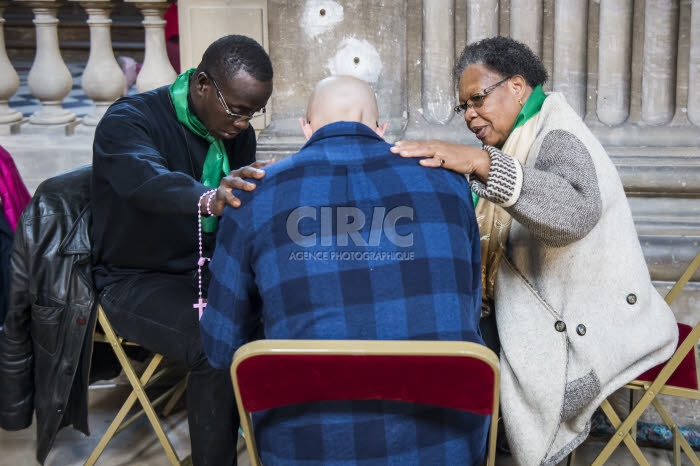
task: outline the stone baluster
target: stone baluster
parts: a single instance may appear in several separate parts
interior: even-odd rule
[[[678,1],[660,0],[647,0],[645,6],[645,15],[642,87],[642,118],[644,122],[654,125],[664,125],[670,122],[675,112],[675,88],[679,11],[679,5]]]
[[[6,51],[4,37],[4,21],[3,14],[5,9],[10,2],[8,1],[0,1],[0,124],[7,124],[16,122],[22,120],[22,113],[10,108],[8,104],[9,99],[14,95],[19,87],[19,77],[8,57]]]
[[[142,92],[173,83],[177,75],[170,62],[167,55],[164,32],[165,21],[163,19],[164,12],[168,6],[169,2],[160,0],[125,0],[125,2],[132,3],[139,9],[144,17],[143,23],[145,30],[145,47],[144,62],[136,80],[137,91]]]
[[[498,0],[472,0],[467,3],[467,43],[469,44],[488,37],[498,36],[499,10]]]
[[[529,46],[538,56],[542,57],[543,7],[542,0],[511,0],[510,9],[510,20],[509,24],[511,37]]]
[[[454,40],[454,30],[452,18],[454,17],[454,0],[435,0],[423,3],[423,40],[422,63],[422,100],[423,114],[427,121],[436,124],[445,124],[449,122],[454,114],[455,96],[452,76],[453,72],[455,51]]]
[[[600,7],[598,64],[597,117],[603,123],[609,125],[617,125],[623,123],[629,117],[630,97],[632,42],[633,0],[601,0]]]
[[[690,47],[689,79],[688,100],[688,118],[695,126],[700,126],[700,0],[692,0],[691,8]]]
[[[24,4],[31,7],[34,14],[34,21],[36,32],[36,54],[27,80],[30,93],[40,101],[41,108],[29,118],[29,123],[34,125],[55,126],[72,122],[77,119],[74,113],[62,108],[61,102],[69,93],[72,88],[73,82],[72,76],[62,57],[59,49],[57,29],[58,24],[57,11],[61,3],[59,0],[14,0],[19,4]],[[23,125],[23,131],[28,129]]]
[[[111,0],[93,0],[89,1],[69,0],[78,3],[88,12],[88,23],[90,31],[90,51],[88,60],[82,76],[82,88],[85,94],[92,99],[95,105],[95,110],[89,115],[84,118],[83,123],[89,126],[95,126],[102,117],[111,103],[121,96],[124,86],[124,75],[114,56],[111,39],[110,26],[112,22],[109,15],[115,2]]]
[[[561,92],[566,96],[568,102],[581,117],[585,114],[586,96],[587,23],[581,19],[588,17],[588,0],[556,0],[554,11],[554,47],[552,81],[554,91]]]

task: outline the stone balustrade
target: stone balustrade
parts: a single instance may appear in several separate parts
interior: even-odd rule
[[[84,125],[95,127],[108,108],[122,94],[125,84],[125,78],[121,69],[115,58],[112,47],[110,28],[112,22],[109,16],[113,2],[109,0],[94,0],[90,1],[70,0],[79,3],[88,13],[88,23],[90,30],[90,54],[82,76],[82,88],[85,94],[93,100],[96,109],[83,120]]]
[[[124,87],[124,76],[114,56],[111,39],[111,21],[109,15],[116,1],[112,0],[67,0],[77,3],[86,10],[88,17],[87,23],[90,31],[90,53],[82,77],[82,90],[94,102],[94,110],[83,118],[77,118],[73,112],[62,107],[62,102],[73,87],[73,78],[61,55],[58,39],[57,30],[60,26],[57,13],[62,0],[12,0],[32,9],[36,33],[36,53],[27,81],[31,95],[40,102],[40,108],[26,118],[9,108],[7,102],[18,89],[17,74],[7,56],[4,41],[4,35],[0,35],[0,90],[0,135],[12,135],[20,137],[26,135],[49,136],[81,134],[90,135],[106,110],[121,94]],[[170,2],[159,0],[123,0],[135,5],[143,14],[145,52],[143,65],[137,81],[137,90],[143,91],[173,82],[176,74],[168,60],[165,46],[163,13]],[[2,12],[12,2],[3,0],[0,4],[0,17]]]
[[[317,79],[335,71],[363,75],[376,87],[384,117],[392,122],[394,136],[441,133],[448,128],[451,139],[460,139],[453,127],[462,123],[449,111],[456,99],[451,68],[464,43],[501,33],[525,42],[543,57],[551,78],[545,90],[562,92],[606,146],[697,146],[700,117],[700,10],[698,0],[646,0],[638,3],[631,0],[509,0],[476,0],[388,1],[377,7],[369,1],[365,8],[344,17],[342,4],[331,1],[323,17],[313,9],[314,1],[268,1],[268,10],[298,12],[297,16],[270,14],[270,48],[277,74],[271,108],[273,124],[263,141],[272,141],[288,132],[284,120],[294,120],[303,108],[305,95]],[[115,0],[66,0],[80,4],[87,11],[91,49],[82,79],[83,91],[95,102],[95,111],[81,120],[60,105],[73,83],[58,46],[56,12],[61,0],[13,0],[32,8],[36,30],[36,54],[28,79],[29,90],[42,106],[25,120],[6,104],[18,87],[17,75],[6,55],[2,33],[0,43],[0,134],[65,130],[69,135],[77,125],[94,126],[108,105],[118,97],[123,78],[112,53],[109,14]],[[124,0],[134,4],[143,14],[145,57],[137,83],[139,92],[172,82],[176,76],[167,59],[163,34],[163,13],[169,2],[160,0]],[[310,50],[289,54],[287,38],[295,37]],[[2,29],[1,13],[11,1],[0,1],[0,33]],[[329,45],[336,48],[334,57],[329,55]],[[324,22],[329,28],[319,38]],[[328,63],[318,63],[318,58],[326,56]]]
[[[5,49],[4,32],[4,22],[3,13],[10,1],[0,1],[0,123],[5,125],[22,120],[22,115],[19,111],[11,109],[8,104],[9,100],[15,93],[19,87],[19,78],[8,57]]]

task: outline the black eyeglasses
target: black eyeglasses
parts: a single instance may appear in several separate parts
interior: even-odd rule
[[[511,78],[510,76],[486,88],[482,89],[482,91],[471,96],[467,100],[464,104],[457,105],[454,109],[455,113],[460,114],[464,112],[469,108],[473,108],[476,109],[482,107],[487,96],[492,92],[499,86]]]
[[[226,113],[230,120],[235,121],[248,121],[254,118],[264,115],[266,112],[265,106],[257,112],[252,112],[248,115],[238,114],[230,111],[229,107],[226,103],[224,98],[217,84],[214,79],[210,77],[207,73],[203,72],[203,73],[215,87],[218,99],[222,105]]]

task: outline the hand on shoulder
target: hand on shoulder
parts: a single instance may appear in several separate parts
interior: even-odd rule
[[[241,207],[241,200],[233,194],[233,190],[252,191],[256,188],[256,184],[247,180],[261,180],[266,174],[263,168],[273,162],[271,159],[264,161],[257,161],[250,165],[233,170],[226,176],[222,178],[214,196],[209,201],[208,197],[203,200],[203,205],[199,205],[201,213],[210,213],[215,216],[221,216],[226,205],[236,208]]]
[[[490,166],[490,157],[486,151],[472,146],[452,143],[440,140],[402,140],[397,142],[390,148],[391,152],[406,158],[423,158],[418,162],[425,167],[446,168],[461,174],[474,174],[481,179],[486,180]]]

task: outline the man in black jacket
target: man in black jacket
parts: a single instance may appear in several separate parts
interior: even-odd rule
[[[206,50],[199,66],[180,75],[173,85],[121,99],[111,106],[96,129],[93,154],[93,182],[92,225],[94,277],[101,304],[118,334],[168,358],[185,362],[190,370],[187,392],[188,417],[194,465],[235,465],[238,418],[229,371],[211,368],[201,346],[197,303],[201,303],[206,292],[206,281],[198,271],[211,256],[216,228],[216,219],[227,205],[238,207],[241,202],[232,195],[232,189],[252,190],[256,185],[242,178],[261,179],[265,172],[250,166],[255,161],[256,141],[250,119],[263,112],[272,91],[272,67],[267,52],[253,40],[242,36],[227,36],[216,41]]]

